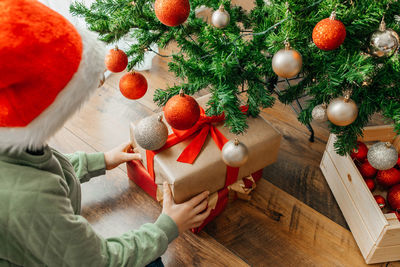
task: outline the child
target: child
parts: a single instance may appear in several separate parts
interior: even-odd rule
[[[139,159],[139,155],[131,152],[129,143],[105,153],[86,154],[82,152],[69,155],[64,155],[46,145],[46,140],[53,135],[80,106],[97,86],[104,68],[104,49],[92,34],[82,30],[78,31],[61,16],[34,0],[0,0],[0,100],[0,266],[143,266],[153,261],[165,252],[169,243],[181,232],[200,225],[210,212],[207,208],[208,191],[203,193],[180,205],[174,203],[168,185],[164,185],[164,202],[162,213],[154,224],[145,224],[138,230],[128,232],[119,237],[105,239],[96,234],[88,222],[80,214],[80,183],[88,181],[92,177],[104,174],[106,169],[111,169],[127,161]]]

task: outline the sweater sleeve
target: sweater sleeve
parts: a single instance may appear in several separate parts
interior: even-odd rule
[[[94,153],[85,153],[80,151],[72,154],[63,154],[66,156],[73,166],[77,177],[80,181],[82,183],[89,181],[91,178],[105,174],[106,167],[104,157],[104,153],[100,152]]]
[[[118,237],[104,238],[98,235],[93,229],[86,219],[81,216],[74,214],[68,198],[60,194],[51,196],[47,194],[42,197],[43,202],[46,202],[48,207],[40,208],[38,213],[35,217],[33,224],[35,230],[30,235],[30,239],[35,241],[30,247],[32,254],[43,261],[46,266],[144,266],[158,258],[166,251],[168,244],[178,236],[178,230],[174,221],[167,214],[161,214],[155,223],[148,223],[143,225],[137,230],[132,230]],[[48,203],[52,203],[50,208]]]

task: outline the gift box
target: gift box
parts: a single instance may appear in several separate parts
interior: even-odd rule
[[[216,192],[234,183],[238,178],[242,178],[250,175],[254,173],[276,161],[279,149],[281,139],[281,135],[271,124],[261,117],[252,118],[248,118],[248,123],[249,127],[245,133],[239,137],[240,141],[247,146],[249,153],[249,158],[246,164],[239,168],[231,168],[226,166],[221,157],[221,150],[224,142],[218,139],[233,139],[237,136],[231,133],[228,128],[223,126],[223,120],[217,118],[211,119],[207,117],[203,113],[199,123],[195,126],[195,130],[191,129],[187,132],[183,131],[177,131],[179,136],[171,136],[174,141],[174,145],[168,144],[169,140],[164,148],[154,152],[145,150],[140,147],[138,147],[140,153],[143,159],[143,165],[154,179],[154,184],[161,186],[165,180],[169,183],[176,203],[181,203],[206,190],[212,193]],[[182,152],[188,152],[193,145],[197,150],[197,154],[192,164],[177,161],[178,158],[182,158]],[[198,103],[204,107],[210,97],[208,95],[197,99]],[[134,123],[131,126],[131,138],[134,138]],[[170,136],[174,135],[172,130],[168,125]],[[204,141],[199,147],[199,140]]]
[[[228,140],[237,137],[229,132],[229,128],[223,127],[223,117],[207,117],[203,109],[199,122],[192,128],[186,131],[177,131],[168,126],[169,134],[167,143],[159,151],[148,151],[136,145],[142,157],[142,161],[132,161],[127,164],[127,176],[157,201],[162,202],[162,185],[164,181],[168,182],[176,203],[181,203],[206,190],[210,192],[208,205],[212,208],[210,215],[201,226],[191,231],[197,233],[209,222],[224,210],[229,200],[240,199],[249,200],[251,191],[255,188],[255,184],[262,176],[262,169],[272,163],[276,161],[282,135],[262,117],[248,118],[249,129],[240,137],[240,141],[246,145],[249,151],[249,158],[246,164],[239,168],[233,168],[225,165],[222,160],[221,149]],[[201,106],[205,106],[210,96],[205,96],[196,100]],[[134,122],[131,126],[131,139],[135,144],[134,135]]]

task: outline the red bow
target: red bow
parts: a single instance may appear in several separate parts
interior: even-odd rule
[[[193,127],[187,130],[179,130],[173,129],[173,133],[169,135],[166,144],[160,149],[156,151],[146,151],[147,165],[149,173],[153,179],[155,178],[154,167],[154,156],[164,150],[173,146],[178,143],[179,143],[193,135],[195,136],[188,146],[183,151],[177,160],[179,162],[192,164],[199,154],[204,144],[206,137],[210,132],[212,138],[220,150],[228,140],[212,123],[222,122],[225,118],[225,115],[206,117],[204,110],[200,108],[201,111],[199,120]],[[234,183],[237,179],[239,168],[234,168],[227,165],[227,173],[225,185],[226,187]],[[241,109],[243,113],[247,113],[248,107],[242,105]]]

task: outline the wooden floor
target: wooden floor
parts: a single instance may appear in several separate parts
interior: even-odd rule
[[[364,266],[364,261],[339,209],[319,168],[320,162],[328,135],[328,131],[325,125],[314,125],[316,132],[316,142],[309,143],[307,129],[297,121],[296,117],[289,107],[278,104],[274,108],[264,110],[261,114],[282,132],[283,138],[278,161],[264,170],[263,179],[259,182],[250,202],[238,201],[233,203],[198,236],[189,232],[182,235],[170,245],[163,259],[166,266]],[[122,74],[114,74],[108,78],[105,85],[97,91],[88,104],[66,124],[64,128],[51,140],[50,144],[65,153],[81,150],[89,152],[107,150],[129,139],[129,122],[145,117],[158,108],[151,102],[153,90],[179,82],[167,70],[166,60],[156,57],[153,61],[153,69],[143,72],[149,83],[149,90],[144,98],[138,101],[131,101],[124,98],[118,90],[118,81]],[[105,237],[115,236],[136,228],[147,222],[153,222],[160,213],[160,206],[127,178],[125,166],[121,166],[101,177],[93,179],[82,186],[83,196],[83,214],[98,232]],[[389,266],[400,266],[400,263],[390,263]]]

